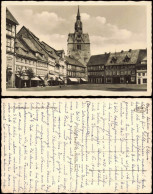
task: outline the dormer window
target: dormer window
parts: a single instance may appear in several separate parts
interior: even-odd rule
[[[116,63],[117,59],[118,58],[113,56],[111,60],[111,63]]]
[[[128,62],[130,59],[130,57],[126,55],[123,61],[126,62]]]

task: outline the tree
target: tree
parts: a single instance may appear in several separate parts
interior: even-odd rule
[[[26,70],[26,74],[28,75],[30,82],[30,88],[31,86],[31,80],[34,76],[34,72],[32,68],[30,68]]]

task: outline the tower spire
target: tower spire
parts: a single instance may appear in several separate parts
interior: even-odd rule
[[[77,16],[80,16],[79,5],[78,6],[78,11]]]
[[[78,9],[77,16],[77,20],[80,20],[80,15],[79,6],[78,4]]]

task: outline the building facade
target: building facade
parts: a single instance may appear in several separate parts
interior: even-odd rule
[[[44,46],[43,47],[48,53],[50,57],[49,56],[50,63],[49,61],[48,72],[49,70],[48,75],[49,80],[48,80],[50,85],[54,85],[63,84],[61,83],[66,84],[67,82],[66,71],[65,54],[64,50],[56,50],[44,42],[42,42],[40,43]]]
[[[86,78],[85,80],[86,74],[86,66],[74,58],[72,57],[65,56],[65,60],[67,65],[67,83],[70,84],[75,84],[86,83]]]
[[[24,46],[24,44],[17,38],[16,37],[15,44],[15,50],[16,54],[15,61],[15,87],[29,87],[30,85],[29,75],[27,74],[27,70],[31,69],[33,71],[34,77],[33,76],[31,83],[32,81],[31,86],[36,86],[40,83],[37,82],[41,80],[40,79],[35,77],[36,76],[37,68],[37,59],[33,53],[28,50],[28,48]]]
[[[147,57],[144,51],[142,54],[141,52],[141,58],[139,62],[137,63],[136,70],[136,83],[139,84],[147,84]]]
[[[19,23],[18,22],[7,8],[6,9],[6,87],[15,87],[15,71],[14,67],[15,61],[15,43],[16,31],[16,27]]]
[[[38,37],[37,37],[28,29],[24,26],[23,26],[17,34],[17,37],[20,41],[30,52],[31,53],[35,56],[37,60],[36,67],[36,76],[39,77],[44,84],[46,83],[48,71],[48,54],[43,48],[40,42]]]
[[[108,59],[109,55],[110,54],[104,53],[106,54],[96,55],[91,56],[89,61],[87,65],[88,75],[88,82],[91,83],[105,83],[105,65]]]
[[[124,51],[106,54],[101,55],[101,60],[99,56],[92,56],[89,61],[88,64],[88,78],[90,83],[96,83],[125,84],[135,84],[139,82],[142,82],[139,77],[140,76],[140,72],[138,71],[141,71],[142,75],[145,75],[143,83],[144,82],[146,82],[146,70],[147,65],[145,64],[141,64],[145,62],[143,60],[142,62],[142,57],[146,57],[148,52],[144,49],[140,49],[134,50],[130,49],[129,51]],[[100,60],[103,65],[100,65]],[[142,70],[145,71],[145,72],[142,72]],[[136,81],[139,80],[141,81]]]
[[[87,65],[88,60],[89,62],[90,54],[90,44],[89,35],[87,33],[83,33],[83,26],[81,20],[80,12],[79,11],[79,6],[78,8],[78,12],[76,18],[75,27],[75,31],[74,33],[70,33],[68,34],[67,47],[67,55],[73,57],[80,62],[85,65]]]

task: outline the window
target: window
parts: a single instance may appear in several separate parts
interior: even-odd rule
[[[124,83],[124,77],[121,77],[120,79],[120,83]]]
[[[143,83],[147,83],[147,79],[143,79]]]
[[[131,82],[135,82],[135,77],[131,77]]]
[[[141,73],[138,73],[138,76],[141,76]]]
[[[126,70],[124,72],[126,76],[128,73],[128,71]]]
[[[121,71],[121,75],[124,75],[124,71]]]
[[[117,75],[120,75],[120,71],[117,71]]]
[[[21,58],[21,62],[24,63],[25,63],[25,59],[23,58]]]
[[[81,45],[77,45],[77,49],[80,50],[81,50]]]
[[[21,62],[21,58],[17,57],[16,56],[16,61],[19,62]]]
[[[116,71],[113,71],[113,75],[116,75]]]
[[[135,74],[135,70],[132,70],[132,74]]]
[[[8,24],[7,22],[6,26],[7,34],[13,36],[15,36],[15,26],[11,24]]]
[[[6,50],[9,51],[14,52],[14,39],[12,38],[6,38]]]
[[[131,73],[130,69],[129,71],[128,69],[128,75],[132,74]]]
[[[106,78],[106,83],[111,83],[112,81],[112,79],[110,78]]]
[[[145,73],[143,73],[143,76],[145,76]]]

